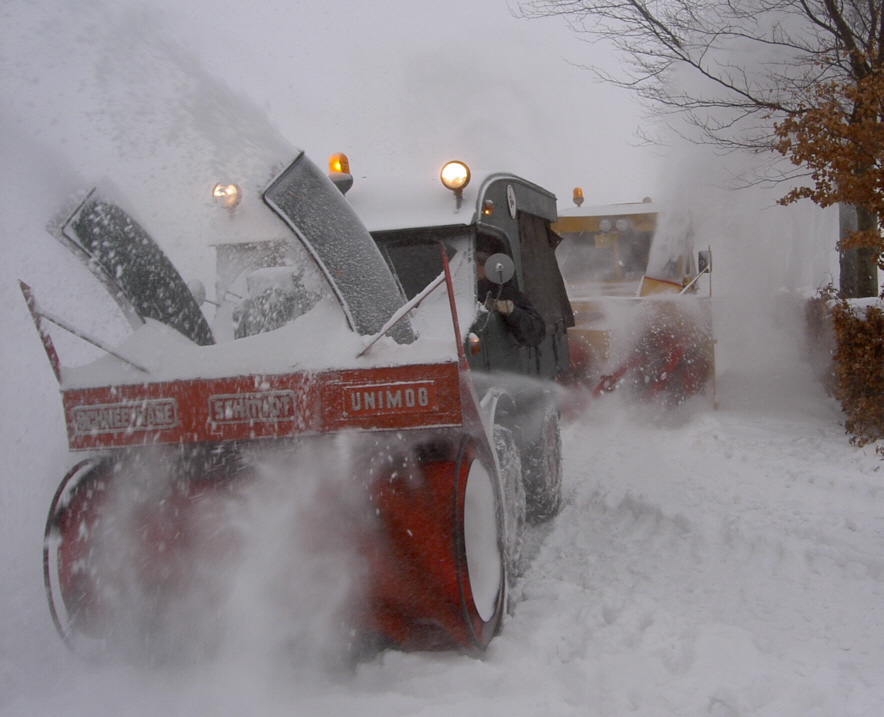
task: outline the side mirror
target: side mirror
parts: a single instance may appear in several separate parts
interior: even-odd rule
[[[485,276],[490,281],[496,284],[503,284],[512,279],[515,273],[515,268],[513,260],[509,256],[500,253],[489,256],[484,265]]]
[[[205,287],[201,281],[195,279],[187,282],[187,286],[194,298],[198,306],[202,306],[202,304],[206,302],[206,291]]]
[[[705,272],[711,273],[712,267],[712,263],[711,250],[703,250],[698,253],[698,274],[701,274]]]

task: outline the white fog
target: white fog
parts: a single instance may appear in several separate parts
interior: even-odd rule
[[[836,215],[807,206],[775,207],[781,189],[726,190],[728,178],[751,167],[750,160],[691,146],[641,147],[634,134],[642,119],[632,96],[593,81],[581,63],[615,64],[603,46],[581,43],[562,22],[517,20],[504,0],[446,2],[216,2],[7,0],[0,7],[0,266],[0,367],[0,565],[0,715],[142,716],[155,715],[679,715],[878,715],[884,709],[882,603],[884,596],[884,468],[873,447],[849,446],[838,404],[825,394],[806,361],[800,300],[823,283],[837,280]],[[212,197],[198,194],[233,172],[255,191],[272,177],[271,165],[289,160],[301,148],[321,167],[331,152],[347,152],[356,181],[369,175],[434,176],[444,161],[457,157],[478,168],[511,171],[555,192],[563,209],[579,184],[591,205],[653,200],[671,209],[673,226],[690,221],[696,248],[712,247],[716,394],[695,397],[669,414],[626,403],[617,393],[584,404],[563,424],[565,502],[560,516],[529,533],[530,555],[502,631],[482,656],[386,651],[348,670],[335,664],[334,594],[345,587],[352,557],[323,523],[319,498],[329,476],[354,471],[352,445],[340,442],[330,463],[307,455],[297,491],[270,480],[251,508],[260,511],[248,571],[239,575],[224,645],[213,658],[160,666],[96,664],[70,654],[54,629],[44,594],[42,548],[47,510],[61,479],[77,459],[68,449],[59,389],[19,289],[19,279],[31,285],[40,300],[94,333],[119,337],[127,328],[90,273],[45,229],[79,191],[101,184],[120,194],[186,278],[214,282]],[[80,362],[95,358],[95,350],[59,333],[59,352]],[[294,634],[302,651],[281,649]],[[323,526],[305,537],[304,523]]]

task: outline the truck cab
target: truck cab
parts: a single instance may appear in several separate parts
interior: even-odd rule
[[[338,155],[329,164],[329,176],[343,191],[378,245],[407,299],[412,299],[443,270],[442,246],[448,260],[460,259],[465,267],[453,289],[465,355],[488,423],[498,442],[510,439],[518,450],[528,521],[538,523],[553,517],[560,509],[562,475],[560,413],[552,384],[570,371],[568,332],[575,321],[555,253],[560,239],[550,227],[557,217],[555,194],[514,174],[498,172],[474,173],[460,160],[446,163],[437,177],[431,176],[353,181],[346,164],[343,172]],[[496,306],[496,299],[509,291],[523,296],[543,320],[543,335],[536,345],[521,344]],[[488,292],[482,274],[497,282]]]
[[[463,287],[471,303],[481,306],[469,328],[466,355],[471,369],[487,373],[504,373],[554,380],[568,369],[568,330],[575,322],[555,253],[560,239],[550,228],[557,217],[555,195],[541,187],[515,175],[504,173],[472,174],[464,163],[455,162],[464,178],[454,190],[428,181],[400,185],[399,191],[389,192],[386,182],[358,181],[346,196],[367,227],[398,280],[406,298],[411,299],[442,271],[440,244],[444,245],[450,258],[461,253],[473,268],[471,285]],[[537,346],[519,344],[500,313],[488,309],[495,296],[479,296],[479,263],[494,255],[503,255],[512,260],[512,276],[507,281],[530,302],[543,319],[545,333]]]

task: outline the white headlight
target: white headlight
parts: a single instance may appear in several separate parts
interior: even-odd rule
[[[225,185],[217,184],[213,190],[213,196],[217,199],[222,199],[222,205],[226,208],[233,208],[241,201],[241,193],[238,187],[234,184]]]
[[[445,164],[441,171],[441,181],[445,187],[455,192],[460,192],[467,186],[470,180],[470,171],[467,165],[462,162],[456,161],[452,161]]]

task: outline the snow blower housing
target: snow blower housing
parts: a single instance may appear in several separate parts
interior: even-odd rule
[[[218,238],[214,320],[207,320],[194,294],[146,231],[116,203],[93,191],[57,226],[56,237],[83,260],[108,290],[133,328],[130,337],[113,347],[38,304],[27,284],[21,287],[61,388],[70,449],[84,454],[60,484],[49,511],[44,550],[44,570],[52,617],[63,639],[74,648],[133,656],[165,654],[183,643],[211,648],[223,630],[224,587],[219,579],[242,560],[243,542],[235,516],[251,486],[262,480],[262,458],[270,448],[293,484],[307,467],[299,462],[299,449],[309,445],[331,461],[350,446],[358,474],[341,478],[361,491],[363,511],[342,500],[345,530],[359,563],[358,580],[342,609],[351,639],[411,649],[483,649],[501,626],[508,584],[517,570],[524,522],[553,516],[560,505],[561,463],[558,414],[543,388],[514,384],[511,376],[553,377],[566,368],[570,310],[553,256],[554,197],[510,175],[487,180],[468,222],[452,226],[422,225],[413,231],[368,232],[340,190],[340,170],[329,178],[302,153],[260,193],[263,205],[232,184],[215,188],[231,239]],[[516,279],[537,301],[546,324],[533,346],[515,348],[499,324],[504,319],[477,301],[477,247],[487,240],[488,247],[514,258]],[[63,366],[53,345],[51,325],[60,326],[104,350],[104,356],[82,367]],[[241,221],[261,215],[262,231],[251,234]],[[554,292],[541,290],[552,279]]]

